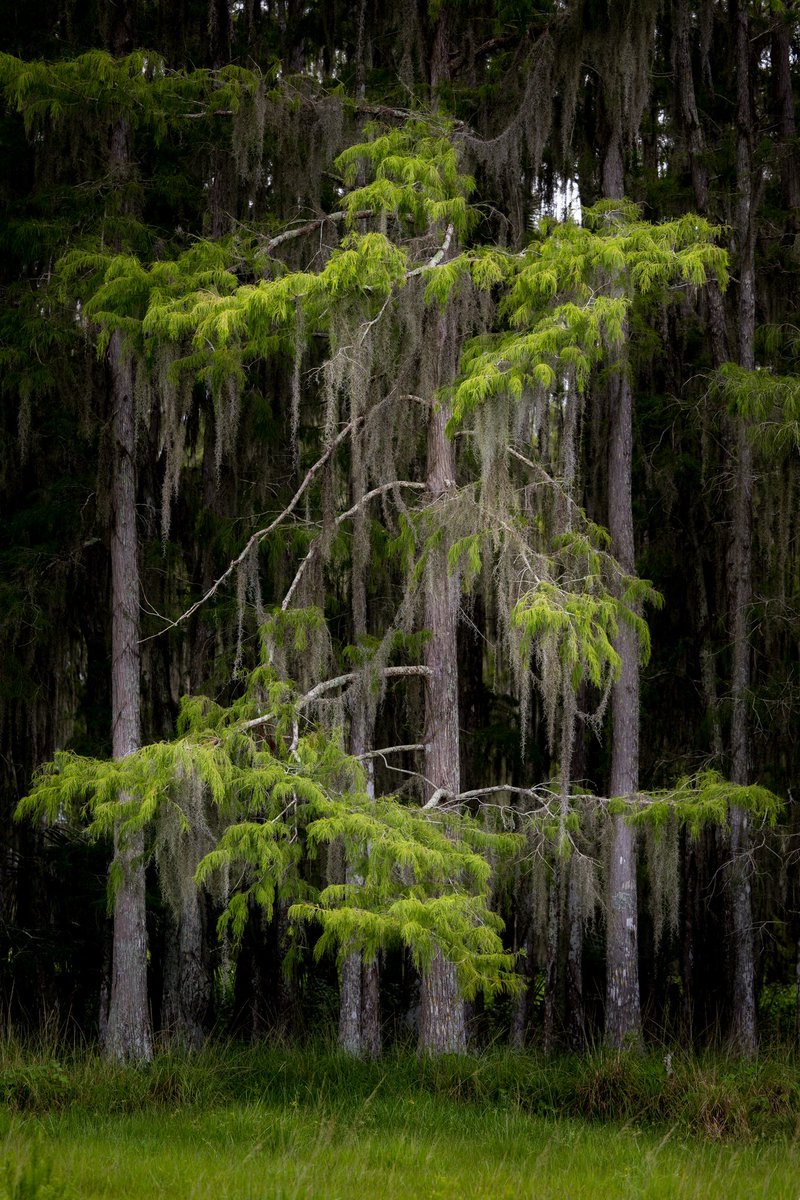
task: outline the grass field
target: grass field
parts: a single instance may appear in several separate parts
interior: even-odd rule
[[[234,1050],[215,1052],[192,1060],[162,1059],[146,1072],[109,1067],[84,1052],[67,1062],[0,1054],[0,1087],[7,1101],[0,1115],[0,1162],[7,1164],[0,1192],[12,1200],[175,1197],[196,1200],[278,1200],[313,1197],[347,1200],[452,1197],[620,1200],[636,1197],[800,1200],[800,1151],[796,1117],[786,1109],[776,1122],[766,1067],[729,1069],[706,1064],[702,1076],[715,1104],[704,1109],[706,1128],[694,1125],[678,1107],[671,1125],[643,1110],[624,1121],[562,1115],[573,1091],[578,1105],[609,1104],[609,1080],[623,1086],[622,1070],[635,1072],[616,1102],[620,1108],[637,1103],[637,1079],[664,1077],[663,1064],[653,1059],[620,1068],[618,1059],[597,1057],[592,1071],[578,1059],[553,1066],[524,1055],[421,1064],[411,1056],[396,1056],[380,1064],[352,1064],[331,1053]],[[796,1102],[797,1068],[783,1062],[780,1076]],[[737,1097],[752,1090],[752,1106],[738,1104]],[[675,1074],[661,1081],[674,1088]]]

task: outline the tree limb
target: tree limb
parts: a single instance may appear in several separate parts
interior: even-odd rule
[[[174,628],[188,619],[204,604],[215,595],[220,587],[245,560],[252,549],[277,528],[294,510],[310,484],[352,430],[366,418],[362,415],[347,423],[309,470],[289,503],[279,515],[266,527],[252,534],[240,554],[233,560],[202,597],[193,604],[187,610],[166,626],[167,629]],[[162,629],[159,634],[166,631]]]
[[[326,693],[354,682],[361,677],[362,672],[350,672],[320,682],[297,700],[298,711],[314,702]],[[408,665],[382,668],[377,674],[382,678],[393,678],[411,676],[428,677],[431,673],[431,669],[422,665]],[[246,730],[258,728],[275,719],[275,712],[270,712],[244,722],[240,728]],[[415,747],[393,747],[394,750],[410,749]],[[363,755],[359,758],[369,757],[371,755]],[[383,753],[383,750],[372,753]]]
[[[368,501],[395,488],[401,488],[419,490],[426,490],[426,483],[411,481],[393,481],[390,483],[379,486],[364,494],[358,502],[335,519],[334,528],[338,528],[342,523],[351,517]],[[281,611],[287,611],[293,596],[309,564],[318,550],[320,543],[318,538],[312,545],[301,563],[281,605]]]
[[[373,750],[354,756],[360,761],[395,753],[422,751],[425,749],[424,744],[418,743],[413,744],[396,745]]]

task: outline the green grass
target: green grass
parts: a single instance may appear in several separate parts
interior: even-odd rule
[[[0,1161],[9,1164],[0,1193],[4,1200],[60,1200],[167,1197],[224,1200],[280,1200],[291,1197],[349,1198],[504,1197],[564,1200],[695,1197],[800,1199],[800,1146],[795,1139],[800,1102],[797,1065],[776,1060],[750,1066],[685,1060],[668,1075],[660,1058],[601,1056],[547,1063],[532,1055],[499,1054],[427,1063],[398,1053],[377,1064],[352,1063],[330,1052],[216,1049],[192,1059],[162,1057],[147,1071],[110,1067],[86,1051],[56,1058],[0,1046]],[[698,1094],[689,1104],[690,1082]]]

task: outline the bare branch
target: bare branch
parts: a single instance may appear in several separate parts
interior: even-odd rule
[[[297,705],[299,711],[317,700],[326,693],[354,682],[362,676],[363,672],[350,672],[320,682],[298,700]],[[422,665],[408,665],[383,668],[377,672],[378,676],[386,679],[410,676],[428,677],[431,673],[431,669]],[[240,728],[246,730],[259,728],[275,719],[276,713],[270,712],[244,722]]]
[[[348,213],[343,210],[328,214],[324,214],[317,218],[296,227],[288,229],[270,239],[264,244],[263,249],[270,254],[276,247],[285,242],[304,235],[315,232],[327,223],[340,222],[347,217]],[[374,211],[370,209],[365,209],[349,215],[355,220],[365,219],[374,216]]]
[[[454,227],[451,222],[447,227],[444,240],[441,246],[426,264],[411,270],[406,273],[406,278],[418,276],[424,271],[439,266],[447,253],[450,247],[454,233]]]
[[[423,751],[425,748],[424,744],[418,743],[412,744],[396,745],[373,750],[354,756],[360,761],[396,753]]]
[[[412,481],[394,481],[387,484],[379,486],[364,494],[358,502],[336,518],[334,525],[335,529],[351,517],[365,504],[372,499],[396,488],[424,490],[428,487],[425,483]],[[299,584],[309,564],[317,552],[321,541],[317,539],[312,545],[302,561],[281,605],[282,611],[286,611]]]
[[[422,811],[426,811],[438,807],[440,801],[445,798],[457,799],[445,788],[440,787],[435,790],[430,798],[422,807]]]
[[[245,560],[252,549],[271,533],[291,515],[310,484],[335,451],[358,424],[366,418],[362,415],[347,423],[318,459],[307,472],[300,486],[287,506],[268,526],[252,534],[240,554],[233,560],[202,597],[157,634],[152,636],[157,636],[189,619],[199,608],[214,596],[220,587]]]

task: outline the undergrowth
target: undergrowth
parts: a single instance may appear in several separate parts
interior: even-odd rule
[[[78,1110],[91,1114],[130,1114],[177,1108],[205,1110],[238,1103],[337,1109],[360,1108],[373,1096],[400,1103],[424,1096],[471,1106],[512,1109],[534,1116],[671,1128],[717,1141],[800,1136],[800,1064],[794,1054],[770,1055],[749,1063],[710,1054],[698,1057],[677,1053],[614,1053],[597,1049],[585,1055],[545,1058],[537,1054],[494,1050],[472,1057],[420,1058],[407,1051],[392,1051],[376,1062],[355,1061],[330,1048],[251,1047],[235,1043],[213,1044],[194,1056],[163,1052],[145,1069],[106,1062],[92,1049],[82,1046],[35,1045],[8,1037],[0,1042],[0,1102],[14,1112],[39,1115]]]

